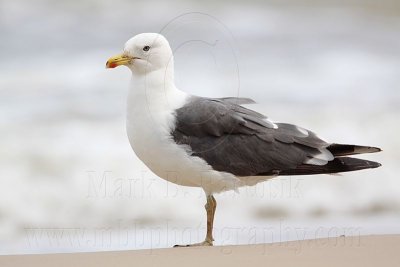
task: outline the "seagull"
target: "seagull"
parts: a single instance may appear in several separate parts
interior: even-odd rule
[[[379,152],[381,148],[365,146],[331,143],[324,140],[311,131],[292,124],[274,122],[265,116],[244,106],[255,102],[251,99],[235,97],[211,98],[192,95],[178,89],[174,82],[174,62],[173,53],[166,37],[156,33],[141,33],[126,41],[122,54],[107,59],[106,68],[114,68],[118,66],[126,66],[132,71],[132,80],[128,95],[126,124],[128,139],[135,154],[154,174],[168,181],[182,186],[199,187],[204,190],[206,197],[207,230],[205,241],[184,246],[212,246],[214,240],[212,232],[216,205],[214,194],[247,186],[251,186],[278,176],[330,174],[380,167],[381,163],[350,157],[352,155]]]

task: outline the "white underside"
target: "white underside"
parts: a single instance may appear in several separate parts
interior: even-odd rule
[[[202,187],[206,193],[210,194],[230,190],[235,190],[239,187],[247,185],[253,185],[257,183],[271,178],[271,176],[265,177],[238,177],[229,173],[216,171],[205,161],[198,157],[191,156],[189,147],[182,145],[177,145],[172,138],[170,134],[175,124],[174,110],[181,107],[185,104],[188,95],[173,86],[169,88],[158,89],[147,81],[134,80],[128,97],[127,110],[127,132],[130,143],[135,153],[149,168],[153,172],[158,176],[166,180],[183,186]],[[142,85],[146,82],[146,86]]]

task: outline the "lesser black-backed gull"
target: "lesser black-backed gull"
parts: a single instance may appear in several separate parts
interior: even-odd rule
[[[243,106],[254,101],[244,98],[208,98],[190,95],[178,89],[174,82],[174,64],[173,55],[169,43],[162,35],[153,33],[142,33],[127,41],[122,54],[110,58],[105,65],[110,69],[125,64],[132,72],[133,76],[127,104],[127,131],[130,143],[137,156],[158,176],[171,182],[184,186],[201,187],[205,191],[207,202],[205,206],[207,213],[207,233],[204,241],[193,245],[213,245],[212,229],[216,204],[213,194],[229,190],[234,190],[242,186],[253,185],[280,175],[302,175],[338,173],[380,167],[379,163],[347,156],[358,154],[378,152],[379,148],[374,147],[338,144],[326,142],[314,133],[301,127],[285,123],[275,123],[263,115]]]

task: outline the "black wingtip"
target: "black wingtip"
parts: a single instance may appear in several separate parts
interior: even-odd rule
[[[383,150],[381,148],[377,147],[369,147],[367,148],[369,152],[366,153],[375,153],[380,152]]]
[[[360,154],[375,153],[380,152],[383,150],[382,149],[378,147],[366,146],[355,145],[343,144],[331,144],[327,149],[336,157],[346,156]]]
[[[279,175],[303,175],[324,174],[329,174],[356,171],[367,169],[377,168],[382,166],[382,164],[377,162],[356,158],[347,157],[339,157],[329,162],[325,165],[318,165],[304,164],[299,166],[295,169],[285,170],[280,172]]]
[[[382,164],[377,162],[369,161],[367,161],[369,166],[369,168],[377,168],[382,166]]]
[[[354,148],[354,153],[357,154],[376,153],[382,151],[382,149],[378,147],[366,146],[360,146],[356,145],[352,148]]]

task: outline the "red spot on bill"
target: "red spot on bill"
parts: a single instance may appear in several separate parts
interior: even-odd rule
[[[107,68],[114,68],[118,66],[116,63],[112,62],[107,62],[106,65]]]

